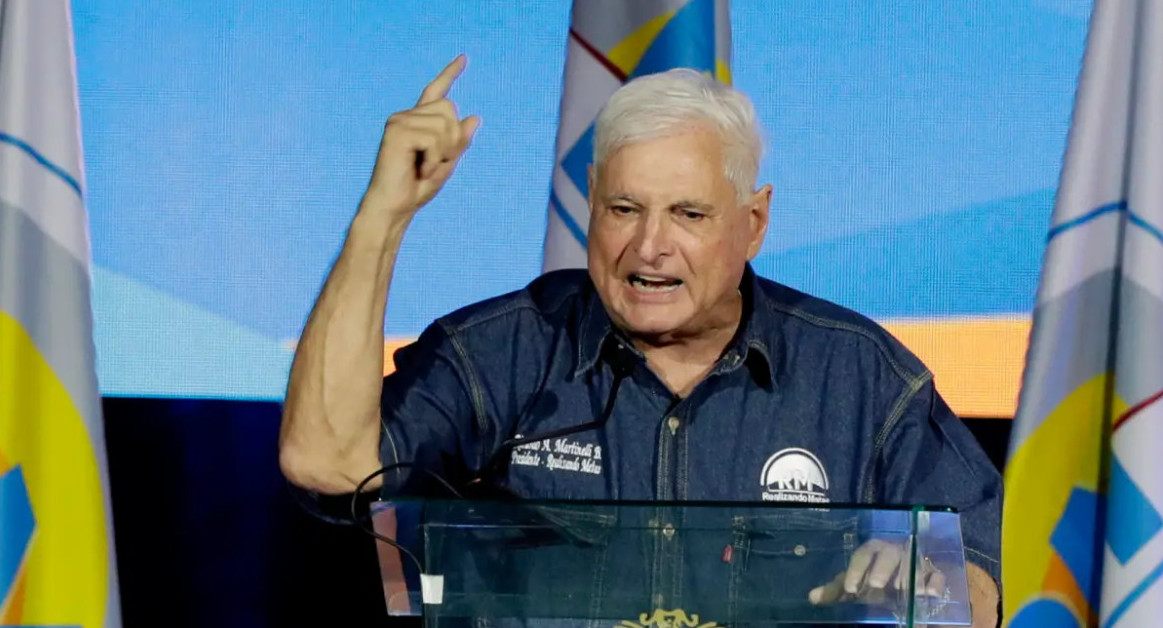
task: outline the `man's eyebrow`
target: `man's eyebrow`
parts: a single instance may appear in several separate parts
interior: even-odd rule
[[[710,204],[698,201],[690,200],[680,200],[671,205],[672,209],[689,210],[696,210],[705,213],[712,213],[714,210],[714,206]]]
[[[669,209],[688,210],[693,210],[705,213],[714,213],[714,205],[705,202],[686,199],[682,199],[671,204]],[[605,202],[609,204],[617,202],[621,202],[633,205],[641,208],[643,204],[629,194],[623,194],[619,193],[610,195],[605,198]]]
[[[642,206],[642,204],[633,197],[626,194],[614,194],[606,197],[606,203],[623,202],[635,205],[636,206]]]

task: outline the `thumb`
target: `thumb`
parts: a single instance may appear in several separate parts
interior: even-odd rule
[[[810,603],[814,605],[830,604],[840,599],[844,594],[844,583],[845,573],[840,573],[828,583],[814,588],[809,592],[808,597]]]
[[[472,115],[459,122],[461,129],[461,137],[462,151],[469,146],[476,132],[479,128],[482,122],[480,117],[476,115]]]
[[[481,123],[481,119],[476,115],[472,115],[459,122],[461,133],[461,137],[458,148],[452,158],[444,161],[434,172],[434,177],[440,179],[450,176],[452,172],[459,163],[460,159],[467,150],[470,145],[475,134]]]

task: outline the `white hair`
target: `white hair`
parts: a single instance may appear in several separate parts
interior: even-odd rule
[[[690,69],[681,68],[634,79],[616,91],[603,108],[596,121],[593,162],[597,170],[611,154],[627,144],[660,138],[690,125],[703,125],[718,136],[722,143],[726,176],[736,189],[739,202],[744,203],[754,191],[762,152],[762,143],[753,105],[744,94],[702,73]]]

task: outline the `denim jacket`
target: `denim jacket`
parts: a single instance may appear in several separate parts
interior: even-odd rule
[[[457,484],[472,479],[507,439],[591,422],[602,413],[614,383],[613,352],[631,352],[633,366],[619,387],[604,428],[524,445],[511,453],[506,474],[495,480],[511,491],[529,498],[573,499],[824,502],[946,505],[958,509],[968,558],[999,580],[1001,477],[974,438],[941,398],[925,365],[878,325],[851,311],[760,277],[749,266],[740,287],[745,302],[738,332],[708,376],[683,399],[672,393],[613,325],[585,270],[564,270],[546,274],[519,291],[474,304],[433,322],[415,343],[395,353],[396,370],[383,381],[381,458],[385,465],[411,461]],[[655,577],[676,581],[663,557]],[[680,583],[663,589],[672,605]],[[723,580],[735,581],[733,570]]]

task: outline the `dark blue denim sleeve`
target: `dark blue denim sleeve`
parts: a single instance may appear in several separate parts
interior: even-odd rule
[[[413,344],[398,350],[394,357],[397,369],[384,379],[381,397],[380,459],[383,466],[401,462],[411,462],[456,484],[463,482],[465,452],[477,447],[472,406],[465,388],[453,342],[438,324],[433,324]],[[351,495],[324,495],[287,482],[287,486],[292,499],[311,515],[332,523],[351,524]],[[446,496],[430,475],[406,469],[386,473],[382,497],[396,492]],[[374,494],[361,495],[357,512],[366,510],[366,503],[377,498]]]
[[[1003,487],[1001,476],[974,436],[939,395],[930,378],[910,399],[896,423],[892,424],[881,453],[884,471],[881,475],[881,492],[886,502],[955,507],[961,514],[961,524],[967,559],[987,571],[1000,586],[1000,524]]]
[[[381,399],[382,424],[380,454],[382,464],[408,463],[424,471],[408,467],[384,473],[384,494],[396,491],[445,494],[431,475],[435,474],[455,485],[463,484],[471,467],[478,464],[481,446],[479,420],[472,401],[472,387],[454,338],[437,322],[429,326],[414,343],[400,349],[394,355],[395,371],[384,378]]]

